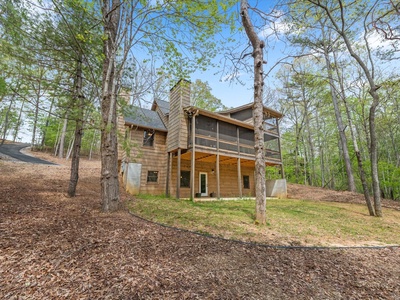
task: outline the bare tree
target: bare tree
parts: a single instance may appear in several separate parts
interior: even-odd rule
[[[353,128],[353,124],[352,119],[351,112],[348,105],[346,96],[343,76],[340,71],[339,68],[335,66],[336,76],[339,83],[340,94],[343,102],[345,106],[348,123],[355,154],[356,155],[358,168],[361,182],[363,189],[364,196],[369,212],[370,216],[375,216],[375,211],[370,198],[370,194],[368,186],[365,172],[360,150],[358,144]],[[333,52],[333,56],[334,60],[336,66],[339,64],[336,52]]]
[[[343,155],[347,175],[348,183],[348,190],[354,192],[356,191],[356,187],[354,179],[349,152],[347,144],[347,138],[345,132],[345,128],[341,112],[339,108],[339,103],[337,95],[335,83],[333,75],[333,66],[331,62],[330,55],[331,50],[333,49],[333,45],[329,43],[334,39],[328,37],[329,33],[325,31],[325,26],[326,20],[320,20],[322,39],[321,45],[325,61],[330,88],[331,96],[335,114]]]
[[[253,115],[255,138],[255,174],[256,208],[256,223],[265,224],[266,222],[266,196],[265,173],[265,162],[264,139],[263,112],[263,91],[264,81],[263,66],[264,62],[263,55],[264,42],[258,36],[251,21],[248,11],[249,5],[247,0],[241,0],[240,11],[243,26],[252,45],[253,49],[252,55],[254,59],[254,98]]]
[[[367,31],[364,32],[364,39],[367,52],[367,61],[364,61],[362,57],[355,51],[354,46],[349,36],[345,10],[350,8],[345,7],[345,3],[341,0],[337,0],[338,6],[333,6],[329,7],[327,1],[313,0],[308,0],[308,2],[320,8],[325,13],[334,29],[342,39],[345,44],[348,51],[351,56],[359,65],[363,71],[366,78],[369,84],[369,93],[372,98],[372,102],[369,111],[370,150],[371,168],[372,183],[374,200],[375,212],[376,216],[381,217],[382,215],[380,192],[378,169],[378,158],[377,143],[375,117],[377,108],[380,102],[380,98],[378,92],[380,86],[375,83],[374,62],[368,42],[367,37]],[[364,27],[366,30],[366,20],[371,11],[372,10],[367,10],[364,20]],[[338,17],[337,19],[333,12],[338,13]],[[369,63],[369,68],[367,63]]]
[[[76,118],[75,122],[76,122],[74,138],[71,165],[70,180],[68,188],[68,194],[70,197],[74,197],[76,193],[76,188],[78,183],[79,175],[80,152],[81,148],[81,144],[83,133],[84,106],[84,97],[82,91],[83,82],[82,73],[82,62],[81,58],[77,60],[76,73],[74,92],[74,97],[73,102],[76,107]]]

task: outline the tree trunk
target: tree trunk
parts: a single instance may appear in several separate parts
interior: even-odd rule
[[[9,125],[8,123],[9,115],[12,109],[12,107],[14,100],[14,96],[16,95],[13,95],[10,101],[10,103],[8,109],[6,113],[5,118],[3,129],[3,135],[1,145],[5,144],[4,143],[6,138]]]
[[[350,132],[357,161],[358,168],[364,196],[369,212],[370,216],[375,216],[375,211],[370,198],[370,194],[368,186],[367,181],[360,150],[359,149],[356,137],[354,133],[352,121],[352,117],[346,99],[343,81],[343,78],[336,67],[336,71],[341,91],[342,97],[343,102],[345,106],[348,122]],[[335,58],[335,53],[334,56]]]
[[[303,118],[302,123],[299,127],[299,125],[296,119],[296,132],[295,151],[295,173],[296,183],[297,183],[301,182],[300,177],[301,170],[300,169],[300,164],[298,158],[300,154],[300,146],[301,132],[303,127],[303,123],[304,119]]]
[[[96,141],[96,130],[94,130],[93,135],[92,141],[90,146],[89,157],[89,158],[87,159],[92,160],[93,151],[93,147]]]
[[[256,195],[256,223],[262,224],[266,224],[266,196],[265,173],[265,159],[264,142],[263,109],[263,104],[262,100],[264,80],[263,79],[263,54],[264,42],[259,39],[257,34],[254,29],[248,13],[248,2],[245,0],[241,0],[241,7],[240,9],[242,21],[244,27],[247,35],[253,47],[254,69],[254,98],[253,115],[255,138],[255,179],[256,189],[255,187]]]
[[[375,114],[377,106],[379,102],[379,97],[376,92],[373,86],[370,91],[370,93],[373,98],[373,103],[370,108],[369,123],[370,132],[371,140],[370,148],[371,164],[371,170],[372,182],[374,201],[375,215],[382,218],[382,213],[380,191],[380,187],[378,173],[378,161],[377,144],[375,124]]]
[[[353,145],[357,160],[357,163],[360,175],[360,179],[362,184],[364,196],[369,212],[370,216],[375,216],[375,211],[370,198],[370,195],[368,186],[365,172],[361,155],[361,153],[358,146],[357,140],[354,133],[353,128],[351,116],[346,101],[344,101],[346,108],[351,136],[352,137]]]
[[[76,189],[79,177],[79,168],[80,156],[81,144],[83,133],[83,127],[84,105],[84,97],[82,93],[82,62],[80,57],[77,62],[77,66],[75,83],[74,100],[74,104],[76,112],[75,119],[76,117],[75,123],[76,123],[72,155],[71,164],[70,180],[68,189],[68,193],[69,197],[74,197],[76,194]]]
[[[53,150],[54,150],[54,156],[57,156],[59,143],[60,139],[59,140],[60,130],[60,123],[58,123],[58,125],[56,137]]]
[[[38,85],[38,89],[34,91],[36,91],[36,98],[35,107],[34,118],[32,134],[31,147],[34,148],[36,139],[36,135],[37,125],[39,114],[39,108],[41,93],[41,87],[42,71],[40,71],[41,73],[39,74],[41,74]],[[35,89],[34,86],[33,88]]]
[[[54,103],[54,98],[52,98],[51,104],[49,110],[46,120],[45,127],[43,133],[41,144],[42,149],[45,145],[46,140],[46,136],[49,124],[50,118],[52,111],[52,110]]]
[[[63,126],[63,127],[61,132],[59,145],[58,154],[58,158],[60,158],[60,159],[64,157],[64,155],[65,141],[67,129],[68,119],[68,113],[67,111],[64,119]]]
[[[369,84],[369,93],[372,97],[372,103],[370,107],[369,120],[370,142],[370,150],[371,168],[372,184],[374,199],[375,213],[377,217],[382,217],[378,168],[378,159],[375,123],[375,117],[376,109],[380,101],[377,91],[379,88],[375,82],[373,69],[374,67],[374,63],[368,43],[366,42],[367,53],[368,55],[368,60],[371,65],[371,72],[366,64],[361,58],[353,49],[353,45],[349,39],[348,35],[345,31],[345,22],[344,9],[342,1],[338,1],[340,6],[340,26],[336,21],[328,7],[323,5],[320,1],[308,0],[311,3],[321,8],[325,11],[337,33],[342,37],[348,51],[352,58],[356,61],[363,71],[366,78]]]
[[[306,101],[306,97],[304,87],[302,90],[304,105],[304,110],[305,114],[304,118],[305,124],[305,128],[307,131],[307,138],[309,153],[308,157],[309,157],[308,161],[311,166],[311,172],[308,172],[308,182],[310,186],[314,186],[315,178],[316,174],[315,165],[315,153],[311,132],[310,119],[309,114],[310,116],[310,112],[308,112],[308,105]],[[306,147],[304,147],[305,149],[305,153],[307,153],[306,151]]]
[[[25,102],[24,98],[22,101],[22,102],[18,117],[15,128],[13,138],[13,142],[15,142],[18,136],[18,134],[21,124],[22,115],[23,109]]]
[[[68,160],[70,158],[72,151],[75,137],[74,135],[72,139],[70,142],[67,150],[67,154],[65,159]]]
[[[321,187],[324,187],[325,183],[325,166],[324,151],[324,147],[322,144],[321,137],[319,133],[317,137],[318,143],[318,147],[320,159],[320,163],[321,179]],[[316,118],[316,122],[317,128],[320,128],[321,130],[321,125],[319,119],[319,115],[318,110],[317,108],[315,116]]]
[[[116,59],[117,51],[116,46],[121,6],[119,0],[113,0],[110,8],[108,0],[104,0],[102,10],[104,25],[104,35],[108,38],[104,40],[103,50],[105,55],[103,63],[102,96],[102,101],[101,105],[102,115],[101,140],[101,190],[102,210],[105,212],[110,212],[118,210],[120,206],[119,186],[118,175],[117,132],[117,115],[116,104],[118,89],[118,79],[116,67]]]
[[[324,42],[323,47],[324,52],[324,56],[327,69],[329,82],[330,86],[331,97],[334,108],[335,116],[341,144],[343,153],[343,157],[345,165],[346,175],[347,173],[348,190],[354,192],[356,191],[356,189],[353,172],[352,170],[350,157],[347,144],[347,139],[345,133],[345,127],[343,123],[341,113],[339,108],[335,85],[333,77],[333,72],[331,64],[329,57],[328,45]],[[322,25],[322,30],[323,38],[325,35],[324,29]],[[324,38],[324,41],[327,39]]]

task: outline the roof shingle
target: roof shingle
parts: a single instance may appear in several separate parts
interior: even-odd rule
[[[129,107],[124,110],[124,119],[126,123],[142,127],[154,129],[163,131],[167,131],[167,130],[157,112],[148,109],[137,107]]]

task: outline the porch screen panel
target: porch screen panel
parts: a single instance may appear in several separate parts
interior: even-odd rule
[[[210,139],[196,137],[195,140],[196,145],[204,146],[208,147],[215,148],[217,147],[217,143],[215,139],[214,140],[210,140]]]
[[[276,123],[276,118],[268,118],[264,120],[264,125],[263,123],[264,130],[266,130],[274,133],[278,133],[278,129]]]
[[[254,147],[255,142],[254,141],[254,131],[246,128],[239,128],[239,132],[240,144],[244,144],[249,145]]]
[[[196,122],[196,131],[195,129],[196,134],[212,137],[216,138],[217,134],[217,120],[204,116],[200,115],[195,118]]]
[[[220,142],[220,144],[219,145],[221,150],[225,150],[233,152],[237,152],[238,150],[237,145],[233,144],[231,144]]]
[[[224,122],[220,122],[219,125],[219,136],[221,141],[225,140],[226,141],[233,142],[237,142],[237,132],[236,125]]]
[[[269,141],[273,140],[278,139],[278,136],[273,135],[266,133],[264,135],[264,141]]]
[[[280,160],[280,156],[278,139],[271,139],[273,140],[266,141],[265,144],[265,154],[267,158],[270,158]]]
[[[255,153],[254,146],[252,147],[246,147],[240,146],[240,152],[242,153],[254,155]]]
[[[239,134],[240,152],[243,153],[252,155],[255,153],[254,148],[255,143],[254,140],[254,131],[247,128],[243,128],[239,127]]]

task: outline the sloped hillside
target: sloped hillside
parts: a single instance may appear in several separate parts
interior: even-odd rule
[[[341,202],[354,203],[365,204],[365,199],[363,194],[353,192],[345,191],[338,191],[317,187],[308,186],[299,184],[288,184],[288,197],[295,199],[308,199],[318,201],[328,201]],[[392,208],[400,210],[400,201],[396,201],[384,199],[382,199],[382,207]]]
[[[83,161],[77,198],[71,199],[66,197],[69,167],[64,161],[53,160],[61,164],[57,166],[35,165],[2,160],[0,162],[0,299],[7,299],[397,299],[400,294],[400,252],[399,247],[336,249],[263,247],[200,236],[186,231],[179,231],[136,218],[124,211],[113,214],[104,214],[99,211],[99,162]],[[299,186],[290,186],[290,194],[303,192],[306,199],[312,190],[319,194],[318,189],[306,189]]]

